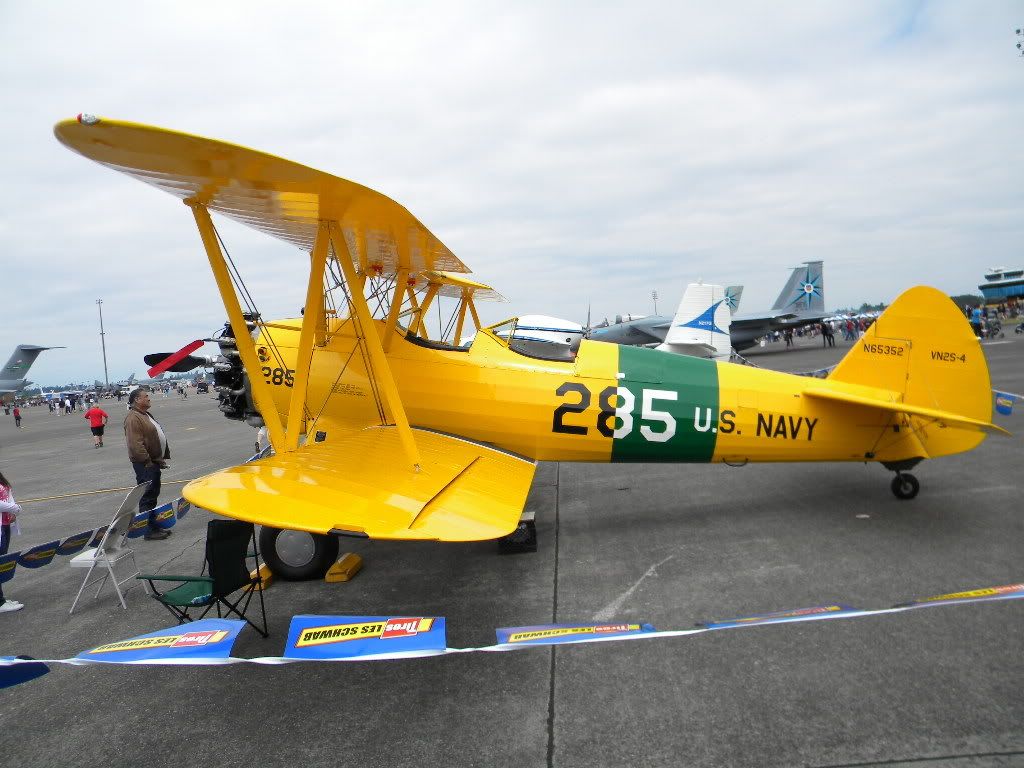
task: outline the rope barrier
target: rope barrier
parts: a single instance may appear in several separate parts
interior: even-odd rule
[[[828,605],[699,623],[692,629],[659,631],[649,624],[636,622],[561,624],[499,628],[496,632],[497,644],[479,647],[451,648],[446,645],[446,620],[441,617],[342,616],[293,616],[282,656],[243,658],[230,656],[233,643],[247,622],[233,619],[205,619],[96,647],[66,659],[33,659],[28,657],[0,656],[0,688],[25,682],[48,672],[47,664],[86,665],[96,664],[163,665],[223,665],[246,664],[275,665],[306,661],[373,661],[430,657],[454,654],[511,651],[530,647],[687,637],[708,632],[765,625],[896,614],[923,608],[1024,598],[1024,583],[933,596],[880,609],[859,609],[841,605]]]

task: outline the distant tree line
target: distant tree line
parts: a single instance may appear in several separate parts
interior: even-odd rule
[[[984,303],[984,298],[980,295],[965,294],[961,295],[955,295],[950,297],[955,304],[959,307],[969,306],[977,306]]]
[[[837,314],[850,314],[848,315],[863,314],[869,312],[879,312],[885,309],[887,305],[883,302],[876,304],[870,304],[865,302],[860,305],[859,308],[846,308],[837,310]]]
[[[847,308],[837,310],[837,314],[861,314],[869,312],[880,311],[884,310],[887,305],[883,302],[872,304],[864,302],[857,308]],[[951,299],[958,307],[971,306],[977,306],[985,303],[983,296],[971,294],[951,295]]]

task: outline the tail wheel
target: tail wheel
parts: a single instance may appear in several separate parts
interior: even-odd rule
[[[322,578],[337,558],[339,549],[337,537],[333,535],[315,534],[302,531],[285,530],[264,526],[261,530],[259,539],[260,553],[274,575],[284,580],[295,581]]]
[[[912,499],[918,495],[920,488],[920,483],[914,475],[906,473],[899,473],[893,479],[891,485],[892,491],[896,497],[902,500],[908,500]]]

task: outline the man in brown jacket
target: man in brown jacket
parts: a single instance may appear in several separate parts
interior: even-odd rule
[[[151,406],[150,393],[142,388],[131,391],[129,398],[129,410],[124,422],[125,437],[130,461],[135,472],[137,485],[149,481],[150,486],[139,502],[139,512],[155,509],[160,492],[161,469],[167,467],[166,460],[170,458],[169,446],[161,426],[149,412]],[[149,529],[144,538],[148,540],[162,540],[170,536],[171,532],[157,527],[151,515],[149,522]]]

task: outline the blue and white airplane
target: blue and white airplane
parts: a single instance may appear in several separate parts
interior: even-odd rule
[[[728,360],[732,352],[730,336],[731,315],[726,290],[722,286],[702,283],[688,284],[676,314],[666,332],[665,339],[656,349],[686,355],[724,360]]]

